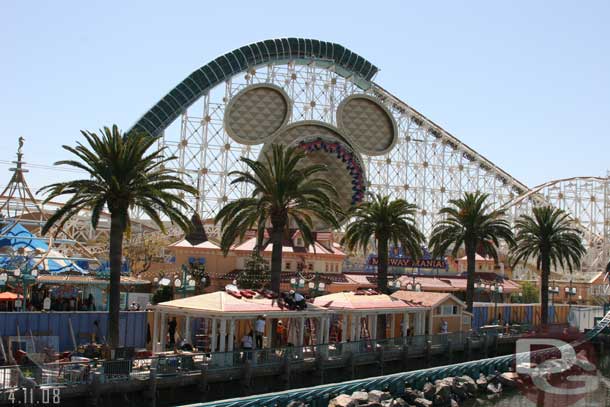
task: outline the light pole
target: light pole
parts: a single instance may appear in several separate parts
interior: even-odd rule
[[[9,277],[13,277],[17,281],[19,285],[22,289],[22,295],[21,310],[25,312],[27,304],[26,301],[27,287],[32,284],[36,281],[38,274],[38,270],[34,269],[27,271],[24,266],[23,270],[18,268],[10,271],[1,273],[0,276],[0,286],[6,286],[8,281]],[[16,300],[19,301],[19,298]]]
[[[290,280],[290,284],[292,289],[296,291],[297,289],[302,288],[305,286],[305,282],[304,278],[300,277],[299,278],[293,277]]]
[[[490,288],[490,290],[494,297],[495,302],[494,311],[494,316],[496,324],[500,321],[497,319],[498,313],[497,314],[498,303],[498,298],[501,298],[503,293],[503,285],[499,283],[494,283]]]
[[[570,280],[569,285],[569,287],[565,287],[564,289],[565,295],[566,295],[569,307],[570,310],[572,302],[572,297],[576,295],[577,294],[577,290],[575,286],[574,288],[572,285],[572,280]]]
[[[313,297],[317,296],[324,293],[325,291],[325,283],[320,281],[319,280],[319,276],[316,272],[315,281],[311,281],[308,283],[308,287],[310,291],[310,296]]]
[[[416,277],[415,273],[412,273],[412,282],[408,282],[406,285],[406,290],[410,291],[414,291],[418,292],[421,291],[421,284],[416,282]]]
[[[551,294],[551,298],[552,300],[551,304],[554,305],[554,299],[555,295],[559,293],[560,291],[558,286],[553,286],[555,287],[550,286],[548,290],[549,294]]]
[[[388,288],[390,292],[394,292],[400,290],[401,286],[401,284],[399,280],[397,279],[393,280],[388,282]]]

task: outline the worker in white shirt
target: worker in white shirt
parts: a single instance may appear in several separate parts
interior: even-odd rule
[[[252,352],[253,342],[252,331],[249,332],[241,338],[242,348],[244,352],[244,360],[251,360],[252,358]]]
[[[258,349],[262,349],[263,345],[263,338],[265,331],[265,321],[264,317],[260,314],[255,322],[255,338],[256,348]]]

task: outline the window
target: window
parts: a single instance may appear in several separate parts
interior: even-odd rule
[[[291,262],[286,262],[285,264],[285,268],[286,270],[290,270],[291,268]]]
[[[327,263],[325,263],[325,272],[328,272],[329,270],[329,264]]]
[[[314,270],[314,266],[313,263],[309,263],[308,265],[308,269],[309,271],[313,271]]]
[[[457,315],[458,313],[458,307],[454,305],[442,305],[440,308],[440,315]]]
[[[296,246],[302,247],[304,246],[304,242],[302,238],[301,239],[300,237],[296,239]]]

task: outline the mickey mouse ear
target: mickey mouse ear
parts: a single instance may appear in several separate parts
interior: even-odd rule
[[[390,151],[396,142],[398,134],[397,124],[389,110],[375,98],[371,96],[362,94],[356,94],[348,97],[341,102],[337,110],[337,125],[340,130],[349,137],[358,148],[362,152],[369,155],[381,155]]]
[[[243,144],[250,145],[263,143],[273,138],[278,132],[289,120],[292,108],[290,99],[283,89],[275,85],[269,84],[255,84],[243,89],[231,99],[225,110],[224,121],[225,130],[230,137]]]

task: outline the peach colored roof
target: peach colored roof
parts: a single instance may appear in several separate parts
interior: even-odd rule
[[[338,250],[332,252],[319,243],[314,241],[314,244],[307,247],[307,254],[319,254],[340,255],[344,255],[344,253]],[[239,251],[246,251],[250,252],[255,249],[256,242],[256,238],[252,238],[247,240],[240,244],[233,246],[232,250]],[[283,253],[295,253],[291,246],[283,245],[282,250]],[[272,245],[268,244],[262,252],[268,253],[272,253]]]
[[[220,250],[219,246],[209,241],[206,241],[197,245],[193,245],[185,239],[172,243],[168,247],[186,248],[199,249],[216,250]]]
[[[458,288],[454,287],[449,283],[445,281],[447,279],[440,279],[435,277],[423,276],[416,276],[415,280],[416,284],[421,284],[422,290],[427,291],[458,291]],[[403,276],[398,279],[400,282],[401,286],[405,287],[409,283],[413,282],[413,276]]]
[[[182,311],[211,315],[215,315],[227,313],[253,316],[254,317],[261,314],[278,314],[285,315],[299,313],[301,315],[316,312],[322,312],[324,310],[309,303],[306,311],[291,311],[285,308],[280,308],[275,300],[269,299],[259,295],[254,298],[249,299],[243,298],[237,298],[224,291],[216,291],[216,292],[189,297],[165,302],[157,304],[157,308],[171,313],[173,311],[177,312]]]
[[[478,254],[475,254],[475,261],[489,261],[493,262],[495,260],[492,258],[488,257],[484,257]],[[460,258],[459,257],[459,261],[467,261],[467,256],[465,256]]]
[[[403,301],[384,294],[361,295],[351,292],[341,292],[317,297],[313,300],[315,305],[329,309],[360,310],[369,310],[394,309],[398,310],[410,308],[420,308],[416,305],[406,303]]]
[[[206,249],[211,250],[220,250],[220,247],[210,241],[206,241],[194,246],[196,248]]]
[[[394,292],[391,296],[399,299],[405,301],[409,301],[417,303],[422,303],[423,306],[428,307],[434,307],[440,304],[450,298],[458,303],[463,306],[465,306],[465,304],[450,293],[426,292],[420,292],[412,291],[401,290]]]
[[[352,282],[356,284],[373,286],[373,284],[367,279],[367,275],[365,274],[344,274],[345,277]]]

